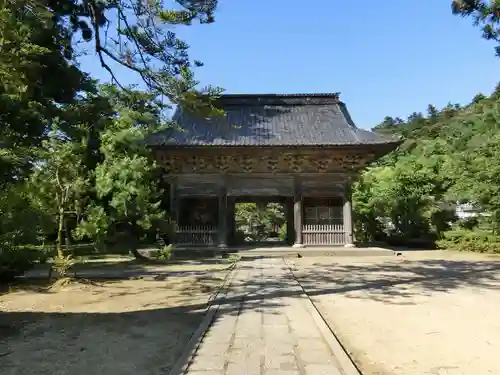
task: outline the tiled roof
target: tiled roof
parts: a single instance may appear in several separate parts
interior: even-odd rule
[[[399,140],[360,129],[355,126],[344,104],[339,101],[338,94],[290,94],[282,95],[276,94],[222,95],[217,105],[225,110],[225,117],[209,119],[202,118],[178,108],[173,118],[181,129],[178,130],[170,129],[153,135],[147,143],[151,146],[316,146],[398,144]]]

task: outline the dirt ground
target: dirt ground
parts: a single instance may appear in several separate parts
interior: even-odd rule
[[[295,271],[301,282],[347,350],[351,353],[364,375],[479,375],[500,374],[500,318],[500,257],[471,254],[431,251],[427,252],[408,252],[399,257],[355,258],[311,258],[294,259]]]
[[[190,265],[184,266],[162,266],[162,277],[145,280],[103,281],[98,285],[72,284],[51,292],[28,284],[0,296],[0,366],[2,375],[77,375],[100,374],[119,375],[136,374],[147,375],[168,373],[203,318],[208,298],[220,286],[228,272],[228,265]]]

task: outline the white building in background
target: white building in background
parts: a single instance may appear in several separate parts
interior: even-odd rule
[[[459,219],[463,219],[472,217],[476,217],[480,214],[476,208],[470,203],[466,203],[464,204],[457,204],[455,210],[456,214]]]
[[[456,215],[458,219],[465,219],[481,215],[481,213],[476,209],[472,203],[447,203],[443,202],[439,204],[440,208],[446,210],[455,211],[455,215]],[[486,215],[488,214],[483,214]]]

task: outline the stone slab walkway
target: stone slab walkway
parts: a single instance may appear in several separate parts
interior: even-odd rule
[[[307,304],[311,304],[294,278],[282,259],[263,259],[250,262],[241,262],[235,270],[226,297],[221,303],[214,322],[204,336],[185,373],[188,375],[342,375],[339,364],[307,308]]]

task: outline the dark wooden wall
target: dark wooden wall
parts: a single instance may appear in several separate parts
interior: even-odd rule
[[[250,174],[243,175],[208,175],[204,174],[200,175],[175,175],[169,176],[170,182],[175,182],[175,193],[180,197],[211,196],[216,197],[223,188],[226,192],[227,196],[242,197],[288,197],[300,192],[301,196],[343,196],[346,184],[351,180],[351,176],[344,174],[299,174],[295,175],[285,174],[270,175]]]

